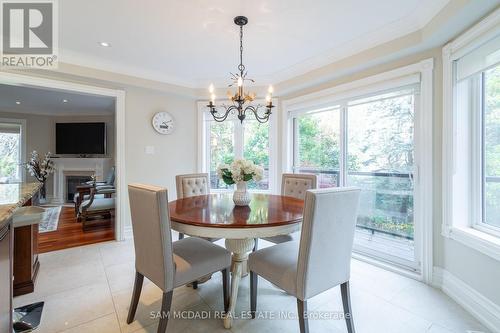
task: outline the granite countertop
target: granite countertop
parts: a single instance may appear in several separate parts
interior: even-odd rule
[[[23,206],[41,187],[41,183],[16,183],[12,184],[0,184],[0,229],[2,229],[12,216],[15,210],[19,207]]]

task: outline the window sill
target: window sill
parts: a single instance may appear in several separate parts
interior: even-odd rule
[[[479,230],[469,227],[451,227],[443,233],[443,236],[453,239],[461,243],[495,259],[500,261],[500,238]]]

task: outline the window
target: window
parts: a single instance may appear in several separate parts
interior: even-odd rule
[[[318,178],[319,187],[323,188],[332,187],[338,187],[340,184],[340,149],[341,145],[340,134],[340,107],[335,107],[329,110],[323,110],[318,112],[308,113],[299,116],[295,119],[296,133],[295,131],[296,141],[296,159],[294,165],[294,172],[301,173],[312,173],[317,174]]]
[[[483,154],[482,193],[482,197],[483,215],[482,222],[488,225],[500,228],[500,64],[482,73],[484,85],[483,93],[484,99],[482,119],[482,135],[483,141],[482,150]]]
[[[271,119],[269,122],[261,124],[250,115],[241,123],[237,118],[233,116],[221,123],[214,121],[210,113],[206,112],[206,105],[200,104],[199,108],[202,118],[204,137],[202,156],[202,169],[209,173],[211,189],[216,191],[219,190],[228,190],[233,188],[219,179],[217,173],[217,167],[222,164],[229,164],[236,158],[242,158],[250,160],[264,168],[264,176],[262,180],[258,182],[249,182],[249,189],[257,191],[272,191],[274,179],[272,170],[275,164],[276,154],[270,154],[274,146],[273,141],[276,138],[275,119]],[[272,116],[276,117],[276,111]]]
[[[269,190],[269,166],[270,152],[269,129],[269,123],[261,124],[257,120],[245,119],[243,126],[243,158],[252,161],[256,164],[262,166],[264,170],[263,179],[257,183],[253,181],[249,183],[249,189],[264,190]]]
[[[452,238],[500,260],[500,18],[493,14],[443,48],[443,89],[444,93],[443,118],[444,129],[443,134],[443,204],[444,210],[443,235]]]
[[[210,184],[212,189],[225,189],[229,187],[221,180],[217,177],[217,167],[222,164],[229,164],[233,160],[235,155],[234,140],[235,132],[234,134],[235,121],[228,121],[220,123],[213,121],[208,121],[207,124],[209,128],[209,139],[208,141],[210,146],[208,158]]]
[[[22,124],[10,122],[4,122],[0,120],[0,183],[4,183],[17,182],[22,180],[22,144],[21,140]]]
[[[379,258],[417,271],[419,255],[415,249],[414,188],[415,151],[414,146],[415,98],[419,93],[419,86],[413,84],[381,92],[334,102],[332,106],[316,110],[303,110],[290,114],[293,128],[293,171],[299,173],[314,173],[318,175],[320,187],[356,186],[362,189],[355,241],[355,250],[366,255]]]
[[[412,178],[414,169],[414,137],[415,89],[408,89],[360,100],[349,102],[348,111],[348,150],[347,184],[360,187],[364,190],[363,197],[361,201],[358,227],[371,232],[375,231],[398,238],[412,251],[414,235],[413,203],[414,199]]]

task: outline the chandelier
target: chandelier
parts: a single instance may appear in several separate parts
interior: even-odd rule
[[[236,74],[230,73],[232,82],[229,86],[230,87],[236,86],[237,90],[233,93],[228,90],[228,98],[232,103],[232,105],[222,105],[224,110],[222,112],[218,110],[215,105],[215,101],[216,97],[214,91],[215,89],[213,84],[209,85],[210,101],[207,106],[215,121],[222,122],[228,118],[229,114],[235,114],[237,111],[237,116],[242,124],[246,116],[247,112],[253,114],[259,123],[264,123],[268,121],[273,107],[272,100],[273,87],[269,85],[268,94],[266,100],[265,111],[260,113],[259,110],[264,106],[259,104],[255,105],[250,104],[256,99],[256,93],[245,93],[244,88],[245,81],[249,81],[253,83],[253,79],[247,78],[247,73],[243,64],[243,26],[249,22],[246,16],[238,16],[234,18],[234,23],[240,27],[240,63],[238,66],[238,71]]]

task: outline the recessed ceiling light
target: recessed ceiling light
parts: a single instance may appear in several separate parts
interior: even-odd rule
[[[111,45],[110,43],[106,42],[99,42],[99,45],[103,47],[110,47]]]
[[[62,102],[64,103],[68,103],[68,100],[67,99],[63,99]]]
[[[20,105],[22,103],[19,101],[14,102],[18,105]]]

